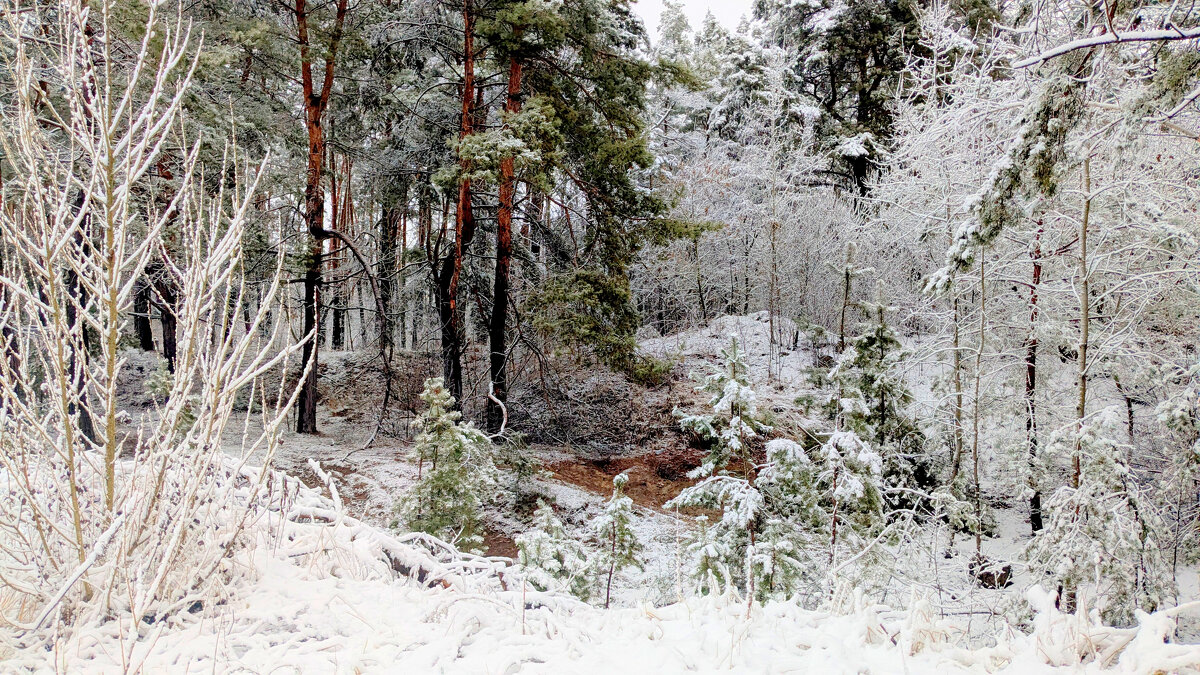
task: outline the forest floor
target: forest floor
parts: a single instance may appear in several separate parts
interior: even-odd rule
[[[1029,530],[1025,510],[995,501],[996,532],[982,541],[983,553],[995,561],[1014,565],[1013,587],[987,590],[973,583],[966,569],[975,541],[961,534],[950,544],[946,530],[927,532],[922,543],[888,553],[895,558],[882,603],[914,610],[901,614],[861,603],[851,587],[834,591],[845,596],[837,611],[808,611],[792,603],[747,609],[742,600],[690,597],[681,547],[692,521],[661,507],[690,483],[686,474],[704,455],[675,430],[668,404],[696,410],[705,403],[685,376],[717,363],[731,333],[744,343],[761,404],[776,413],[778,425],[795,431],[814,425],[791,402],[808,387],[805,372],[820,356],[796,336],[790,349],[771,351],[764,314],[747,317],[721,317],[703,328],[679,335],[642,340],[645,352],[675,361],[674,377],[641,403],[647,413],[625,421],[628,427],[593,447],[578,435],[572,444],[532,442],[529,451],[541,461],[543,471],[508,490],[516,497],[487,511],[488,556],[515,556],[513,538],[527,528],[533,499],[552,501],[569,531],[584,540],[620,472],[630,475],[627,491],[636,504],[635,531],[644,545],[644,568],[622,574],[614,581],[613,611],[578,604],[554,617],[539,617],[540,629],[529,631],[528,617],[474,603],[471,611],[446,610],[436,591],[344,574],[297,569],[298,560],[255,559],[262,580],[239,591],[239,610],[226,612],[208,629],[192,626],[168,638],[172,649],[150,660],[170,670],[220,670],[207,654],[222,654],[253,671],[291,663],[297,672],[377,672],[400,660],[416,671],[471,672],[551,672],[585,662],[589,673],[625,668],[644,673],[652,662],[665,671],[728,669],[738,672],[1031,672],[1079,662],[1079,657],[1057,657],[1047,635],[1024,636],[1006,623],[1032,584],[1019,561]],[[325,486],[308,462],[313,460],[332,477],[348,515],[383,536],[392,523],[394,502],[416,480],[419,468],[409,455],[411,440],[399,422],[376,433],[379,402],[369,382],[374,375],[361,354],[336,351],[322,356],[323,396],[317,436],[285,433],[273,461],[276,468],[320,492]],[[1186,642],[1200,639],[1200,611],[1179,616],[1179,636]],[[1195,568],[1180,575],[1180,603],[1200,598]],[[637,394],[631,385],[573,375],[585,387]],[[576,416],[608,406],[602,398],[578,405],[567,413]],[[1104,664],[1092,661],[1071,672],[1089,672],[1120,664],[1115,658]],[[928,644],[914,646],[917,609]],[[1200,646],[1186,654],[1171,663],[1200,663]],[[344,608],[321,620],[308,616],[339,604]],[[1063,632],[1059,615],[1053,635],[1080,634],[1079,625]],[[1125,672],[1140,672],[1136,659],[1123,661]],[[243,630],[263,633],[261,640],[239,636]],[[580,402],[586,395],[577,391],[566,398]],[[185,649],[176,643],[183,639],[196,641]],[[281,634],[286,627],[305,638]],[[1051,630],[1042,618],[1037,630]]]
[[[1056,613],[1045,596],[1032,596],[1044,609],[1030,634],[1000,631],[986,644],[974,644],[956,623],[942,618],[922,600],[902,612],[864,600],[859,593],[839,593],[821,610],[806,610],[791,602],[748,605],[734,594],[686,598],[661,607],[647,603],[605,610],[567,597],[506,584],[504,561],[449,555],[436,560],[410,535],[395,535],[339,512],[334,501],[312,488],[298,488],[291,508],[265,510],[246,532],[247,544],[230,553],[231,568],[239,571],[221,597],[211,599],[202,610],[135,622],[109,621],[72,634],[51,646],[12,654],[0,669],[39,672],[249,673],[665,673],[688,672],[779,673],[1121,673],[1199,672],[1200,648],[1163,643],[1164,621],[1157,616],[1140,631],[1115,631]],[[435,581],[396,575],[396,560],[422,565]]]
[[[680,569],[681,543],[691,526],[691,519],[665,510],[661,506],[693,482],[685,474],[700,462],[705,452],[676,432],[667,404],[695,410],[706,404],[689,377],[717,364],[730,336],[735,334],[745,349],[761,407],[772,410],[778,427],[792,431],[818,428],[819,424],[798,412],[793,399],[808,391],[807,371],[821,356],[788,321],[774,327],[786,348],[772,350],[765,313],[743,317],[723,316],[694,331],[642,340],[643,351],[674,362],[673,377],[650,396],[644,416],[621,421],[638,431],[624,431],[625,445],[617,434],[591,447],[586,437],[576,436],[573,443],[533,442],[529,450],[541,463],[543,469],[520,486],[513,485],[508,500],[488,510],[485,540],[489,555],[515,557],[514,537],[525,530],[536,498],[553,502],[568,531],[586,540],[590,523],[612,492],[612,479],[622,471],[630,477],[626,490],[637,507],[636,529],[645,546],[645,568],[620,575],[614,585],[614,602],[621,606],[660,605],[677,600],[687,579]],[[408,454],[412,438],[397,424],[389,432],[375,434],[379,407],[378,392],[363,383],[376,377],[362,353],[336,352],[323,354],[322,379],[325,396],[319,415],[320,434],[311,436],[286,433],[274,461],[277,468],[311,485],[321,484],[307,463],[313,459],[337,481],[348,514],[384,528],[392,524],[395,500],[416,480],[419,468]],[[1027,509],[1007,503],[997,494],[991,495],[996,531],[981,540],[983,554],[996,563],[1014,565],[1011,588],[985,589],[974,583],[965,567],[975,551],[973,538],[940,530],[925,533],[923,547],[909,547],[894,563],[897,572],[888,583],[884,600],[903,605],[912,596],[927,597],[940,616],[954,617],[966,632],[983,636],[1006,625],[1006,617],[1019,610],[1020,590],[1032,585],[1019,556],[1030,536]],[[607,414],[605,396],[623,395],[626,390],[594,375],[576,373],[567,379],[585,383],[564,400],[578,402],[591,385],[595,406],[578,405],[568,413],[580,428],[603,427],[605,420],[584,417]],[[937,372],[937,363],[910,363],[910,385],[922,405],[932,397],[929,382]],[[1180,575],[1179,603],[1200,599],[1196,569],[1186,567]],[[1200,612],[1180,617],[1180,635],[1188,640],[1200,639]],[[545,409],[527,413],[526,423],[547,422]],[[545,398],[518,394],[526,406]],[[544,429],[540,439],[553,439]]]

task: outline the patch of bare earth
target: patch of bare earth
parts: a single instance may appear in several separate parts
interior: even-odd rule
[[[600,495],[610,495],[613,489],[613,478],[623,472],[630,476],[625,491],[638,506],[660,510],[664,503],[677,496],[685,488],[695,484],[694,480],[687,478],[688,471],[698,466],[705,453],[703,449],[688,447],[679,448],[636,456],[616,457],[590,460],[576,459],[554,463],[547,466],[557,479]]]

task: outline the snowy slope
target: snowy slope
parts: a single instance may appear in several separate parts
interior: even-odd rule
[[[3,669],[42,672],[234,672],[373,673],[396,672],[498,673],[709,672],[920,673],[1051,672],[1101,672],[1103,662],[1118,672],[1143,673],[1200,667],[1200,647],[1164,645],[1162,637],[1171,620],[1163,614],[1146,618],[1142,633],[1101,628],[1043,607],[1034,635],[1000,634],[994,646],[969,648],[963,636],[949,624],[933,618],[920,600],[907,613],[866,605],[852,596],[837,598],[826,611],[808,611],[783,603],[749,607],[737,596],[690,599],[670,606],[601,610],[564,596],[530,591],[504,560],[460,554],[422,535],[394,536],[343,514],[337,494],[324,495],[296,486],[253,525],[250,543],[230,557],[233,582],[227,595],[194,612],[133,622],[116,620],[67,634],[47,648],[35,642],[8,656]]]

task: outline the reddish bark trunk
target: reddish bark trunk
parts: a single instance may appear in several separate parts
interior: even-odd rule
[[[322,241],[332,236],[324,227],[324,189],[321,182],[321,174],[325,156],[325,140],[322,122],[331,94],[335,60],[342,35],[348,0],[337,0],[335,20],[324,65],[324,76],[319,93],[315,88],[308,30],[308,17],[306,0],[295,0],[295,12],[300,50],[301,70],[308,148],[305,193],[305,224],[313,240],[304,280],[303,327],[305,336],[309,336],[302,349],[302,364],[308,370],[297,401],[297,433],[317,433],[316,407],[319,347],[316,340],[322,270]]]
[[[501,160],[500,169],[499,206],[497,218],[496,262],[494,280],[493,304],[489,328],[490,356],[489,365],[494,398],[488,398],[487,423],[490,433],[498,433],[502,425],[504,413],[501,404],[507,402],[507,359],[506,328],[512,248],[512,220],[515,188],[514,175],[514,157],[508,156]],[[519,111],[521,106],[520,95],[522,72],[522,63],[512,56],[510,63],[507,98],[505,109],[510,115]]]
[[[452,249],[443,257],[437,279],[439,320],[441,325],[441,347],[445,385],[455,400],[455,407],[461,407],[462,391],[462,370],[463,332],[461,326],[461,311],[457,303],[464,252],[473,239],[475,228],[472,200],[472,187],[469,175],[471,164],[466,158],[459,160],[463,176],[460,180],[455,213],[455,241]],[[460,139],[468,136],[474,131],[476,119],[476,101],[474,37],[475,15],[472,0],[464,0],[462,7],[464,26],[463,78]]]

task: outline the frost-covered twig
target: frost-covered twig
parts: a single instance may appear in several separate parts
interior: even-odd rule
[[[107,530],[100,535],[86,559],[78,566],[62,587],[46,605],[29,630],[36,631],[41,628],[54,610],[71,589],[96,562],[99,557],[103,555],[111,540],[118,530],[124,525],[126,517],[123,512],[112,523]]]
[[[1112,32],[1091,37],[1074,40],[1036,55],[1013,63],[1014,69],[1023,69],[1075,51],[1111,44],[1134,42],[1158,42],[1188,40],[1200,38],[1200,27],[1184,28],[1174,27],[1170,29],[1147,31],[1139,31],[1123,33]]]

